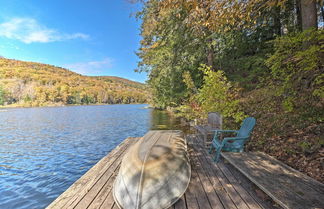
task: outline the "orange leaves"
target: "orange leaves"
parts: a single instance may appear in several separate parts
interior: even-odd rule
[[[97,77],[83,76],[65,69],[43,64],[5,59],[1,59],[0,66],[0,86],[4,87],[8,93],[6,99],[8,104],[15,103],[19,103],[19,105],[25,105],[24,103],[27,97],[28,99],[29,105],[38,106],[61,104],[70,104],[93,103],[99,102],[108,103],[113,103],[117,101],[113,98],[112,93],[123,92],[124,97],[129,97],[131,102],[145,102],[148,94],[144,85],[139,83],[120,78],[110,77]],[[111,95],[109,100],[107,95]],[[80,101],[84,97],[84,102]]]
[[[172,10],[176,8],[181,8],[186,10],[188,14],[186,23],[190,26],[196,27],[206,27],[215,32],[219,32],[236,29],[236,28],[240,29],[243,27],[249,27],[253,25],[257,24],[257,19],[262,15],[261,10],[265,9],[269,9],[273,7],[285,7],[287,0],[251,0],[247,1],[227,0],[218,0],[220,1],[208,0],[201,1],[199,0],[189,0],[185,1],[181,0],[166,0],[160,2],[164,10]]]

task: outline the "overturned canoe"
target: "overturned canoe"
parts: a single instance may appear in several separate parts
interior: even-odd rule
[[[114,184],[113,191],[114,199],[119,208],[128,209],[162,209],[167,208],[173,204],[183,195],[189,184],[191,173],[191,169],[187,152],[187,146],[181,131],[150,131],[139,141],[130,148],[123,158],[119,171]]]

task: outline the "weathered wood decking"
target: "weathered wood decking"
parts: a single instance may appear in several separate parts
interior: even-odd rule
[[[215,164],[209,155],[195,136],[187,137],[191,164],[192,168],[192,177],[188,189],[181,199],[177,203],[170,208],[175,209],[224,209],[222,208],[239,209],[273,208],[268,206],[248,188],[243,186],[237,175],[234,175],[228,166],[222,162]],[[104,208],[109,209],[114,208],[118,208],[113,199],[112,192],[113,183],[116,176],[123,156],[128,147],[141,138],[128,138],[101,160],[67,190],[48,206],[49,209],[56,208],[62,209],[65,208]]]
[[[234,153],[226,152],[221,155],[227,160],[243,174],[260,188],[276,202],[284,208],[289,209],[301,209],[324,208],[324,185],[271,157],[261,152]]]

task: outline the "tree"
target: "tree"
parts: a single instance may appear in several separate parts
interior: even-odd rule
[[[0,87],[0,105],[4,105],[5,99],[5,93],[3,88],[2,87],[1,85]]]
[[[205,116],[209,112],[217,112],[222,113],[223,117],[235,119],[237,121],[241,121],[245,116],[243,112],[239,110],[239,100],[235,96],[237,93],[237,91],[227,79],[223,71],[212,71],[210,67],[206,66],[203,66],[199,69],[202,70],[204,74],[204,83],[199,92],[196,96],[199,104],[200,102],[201,109]]]
[[[258,124],[251,139],[252,143],[248,143],[249,149],[262,150],[282,159],[300,169],[307,170],[314,168],[309,174],[316,173],[320,176],[321,167],[319,155],[323,142],[321,138],[323,130],[324,79],[323,72],[323,4],[321,4],[322,15],[319,19],[321,28],[317,29],[316,11],[315,0],[247,0],[243,1],[233,0],[146,0],[139,16],[142,20],[142,41],[138,54],[140,58],[139,69],[149,73],[149,84],[153,92],[153,100],[156,107],[173,107],[189,120],[205,117],[209,111],[220,111],[226,118],[223,125],[233,127],[232,118],[238,121],[246,115],[257,117]],[[203,64],[205,72],[197,70]],[[307,156],[303,154],[306,149],[310,150]],[[315,29],[306,29],[311,27]]]
[[[312,27],[315,28],[317,28],[317,14],[316,1],[314,0],[300,0],[301,10],[301,16],[302,30],[306,30]]]
[[[17,103],[23,106],[34,105],[46,105],[49,103],[65,104],[98,103],[108,103],[108,93],[120,91],[120,88],[130,99],[126,102],[133,101],[145,101],[148,93],[145,85],[124,79],[111,77],[94,77],[82,76],[62,68],[52,66],[38,63],[20,61],[0,58],[0,83],[6,92],[5,102],[9,104]],[[132,92],[143,91],[140,98],[134,99],[137,97]]]
[[[199,63],[207,63],[207,58],[206,54],[208,47],[207,43],[208,38],[206,33],[198,28],[194,29],[185,24],[187,13],[188,12],[184,5],[178,8],[161,7],[159,0],[151,0],[146,3],[142,10],[138,15],[143,21],[141,28],[141,36],[142,34],[141,47],[137,54],[141,59],[138,65],[140,71],[145,71],[149,73],[149,78],[148,82],[152,88],[153,98],[156,107],[165,108],[168,106],[175,106],[183,101],[185,90],[185,85],[182,79],[182,75],[186,70],[195,75],[195,82],[197,86],[201,85],[202,73],[198,71]]]

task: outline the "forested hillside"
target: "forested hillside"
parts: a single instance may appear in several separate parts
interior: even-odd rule
[[[215,1],[211,0],[148,0],[143,2],[143,10],[136,15],[142,20],[141,31],[141,46],[137,53],[140,59],[138,71],[149,72],[149,84],[152,89],[154,107],[170,108],[189,119],[205,118],[210,111],[220,112],[224,116],[225,128],[233,129],[238,127],[243,118],[253,115],[258,121],[252,137],[247,146],[247,150],[258,150],[266,152],[293,167],[319,180],[324,182],[323,164],[324,154],[324,110],[324,39],[323,20],[324,14],[323,1],[307,0],[250,0],[246,1],[226,0]]]
[[[92,76],[84,76],[73,72],[63,68],[57,67],[51,65],[0,58],[0,105],[23,106],[38,106],[59,105],[82,104],[105,104],[128,103],[146,103],[149,94],[145,85],[140,83],[117,77],[103,76],[98,77]]]

